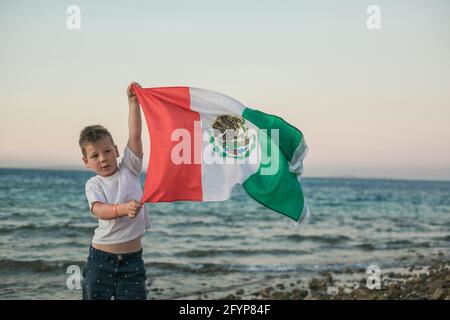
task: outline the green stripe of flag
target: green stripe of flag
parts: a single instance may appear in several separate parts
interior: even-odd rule
[[[252,198],[271,209],[283,214],[297,221],[300,219],[304,206],[304,198],[302,189],[296,174],[289,171],[289,161],[296,150],[303,141],[301,132],[297,129],[278,117],[270,115],[254,110],[246,109],[242,116],[247,119],[261,129],[268,129],[268,131],[263,130],[259,130],[259,138],[261,150],[261,154],[268,155],[267,159],[271,159],[271,162],[267,163],[262,162],[257,172],[249,177],[243,184],[243,187]],[[279,140],[278,147],[270,137],[270,129],[279,129]],[[275,174],[268,175],[263,173],[271,166],[278,169]],[[277,147],[282,152],[274,152]]]
[[[246,108],[243,112],[242,116],[247,119],[259,128],[266,129],[270,136],[270,129],[278,129],[279,133],[280,149],[285,155],[288,161],[290,161],[295,151],[302,141],[303,136],[301,132],[296,128],[291,125],[282,119],[282,118],[259,111],[248,108]]]

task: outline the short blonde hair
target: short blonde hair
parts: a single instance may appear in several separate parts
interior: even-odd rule
[[[84,148],[85,144],[93,144],[104,138],[109,138],[114,145],[114,142],[112,136],[108,130],[104,127],[100,125],[90,125],[88,126],[87,126],[81,131],[79,139],[79,145],[81,149],[83,156],[86,156],[85,150]]]

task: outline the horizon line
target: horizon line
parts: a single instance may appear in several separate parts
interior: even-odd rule
[[[372,177],[353,175],[341,175],[319,176],[314,176],[302,175],[301,178],[312,179],[335,179],[374,180],[384,180],[407,181],[412,181],[435,182],[450,182],[450,179],[442,179],[422,178],[418,178],[410,177],[412,178],[404,177]],[[93,172],[90,170],[82,167],[74,166],[62,166],[40,167],[6,167],[0,166],[0,170],[4,169],[11,170],[31,170],[54,171],[70,171]],[[146,171],[141,171],[141,174],[146,174]]]

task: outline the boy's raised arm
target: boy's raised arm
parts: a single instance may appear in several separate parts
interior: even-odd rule
[[[127,87],[127,92],[129,107],[129,117],[128,121],[129,127],[129,137],[127,145],[135,155],[142,159],[143,153],[141,135],[142,130],[141,115],[139,104],[135,93],[132,87],[133,84],[140,87],[139,83],[133,82]]]

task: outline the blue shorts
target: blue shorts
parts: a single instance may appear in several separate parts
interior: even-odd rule
[[[146,289],[146,273],[143,259],[142,258],[142,249],[136,252],[123,254],[116,254],[110,253],[96,249],[90,246],[89,255],[86,265],[83,270],[83,275],[82,296],[83,300],[109,300],[113,299],[124,300],[144,300],[147,298]]]

